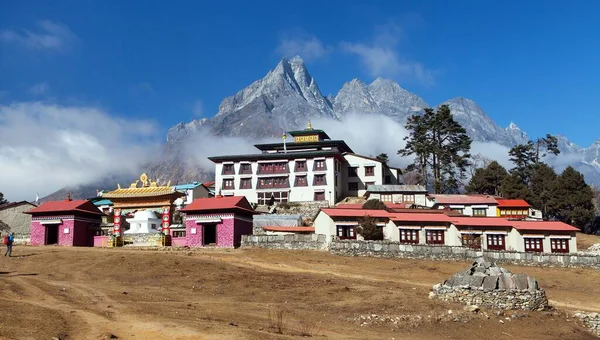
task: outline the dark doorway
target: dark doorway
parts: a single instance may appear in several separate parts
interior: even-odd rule
[[[59,225],[46,225],[46,234],[45,245],[59,244],[58,243],[58,233]]]
[[[217,225],[215,224],[207,224],[203,226],[203,245],[216,245],[217,233]]]

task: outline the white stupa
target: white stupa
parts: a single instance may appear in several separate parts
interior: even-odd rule
[[[161,219],[157,217],[153,211],[147,210],[136,211],[133,218],[126,219],[130,226],[130,229],[124,232],[124,234],[146,234],[157,233],[161,225]]]

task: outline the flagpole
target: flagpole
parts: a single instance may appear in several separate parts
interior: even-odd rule
[[[287,153],[286,138],[287,133],[285,130],[282,137],[283,138],[284,152],[285,153]]]

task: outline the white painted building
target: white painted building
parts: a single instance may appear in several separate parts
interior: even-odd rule
[[[205,198],[209,197],[209,189],[205,187],[202,183],[196,182],[192,183],[172,186],[175,190],[186,194],[187,196],[176,199],[173,203],[179,208],[183,208],[192,203],[195,199],[200,198]]]
[[[421,185],[411,185],[385,184],[383,185],[371,185],[367,188],[367,192],[365,195],[367,199],[376,199],[388,203],[402,203],[411,204],[424,207],[427,205],[426,199],[427,191],[425,187]]]
[[[306,130],[288,132],[294,138],[294,142],[263,144],[254,145],[263,153],[240,155],[230,155],[209,157],[215,164],[215,192],[225,196],[244,196],[251,202],[260,205],[269,205],[273,203],[293,202],[326,201],[331,205],[348,196],[356,196],[364,194],[366,185],[373,183],[380,184],[387,182],[398,184],[400,173],[399,169],[393,168],[376,159],[355,154],[345,142],[340,140],[331,140],[324,131],[312,129],[310,125]]]
[[[426,206],[435,209],[448,209],[462,213],[463,215],[477,217],[496,217],[498,203],[493,196],[485,195],[448,194],[427,194]]]

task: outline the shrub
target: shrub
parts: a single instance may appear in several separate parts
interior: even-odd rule
[[[384,202],[381,201],[377,199],[369,199],[364,203],[362,207],[363,209],[376,210],[387,210],[387,207]]]
[[[383,240],[383,229],[377,226],[377,219],[368,215],[359,219],[359,227],[356,232],[361,235],[362,235],[365,240]]]

